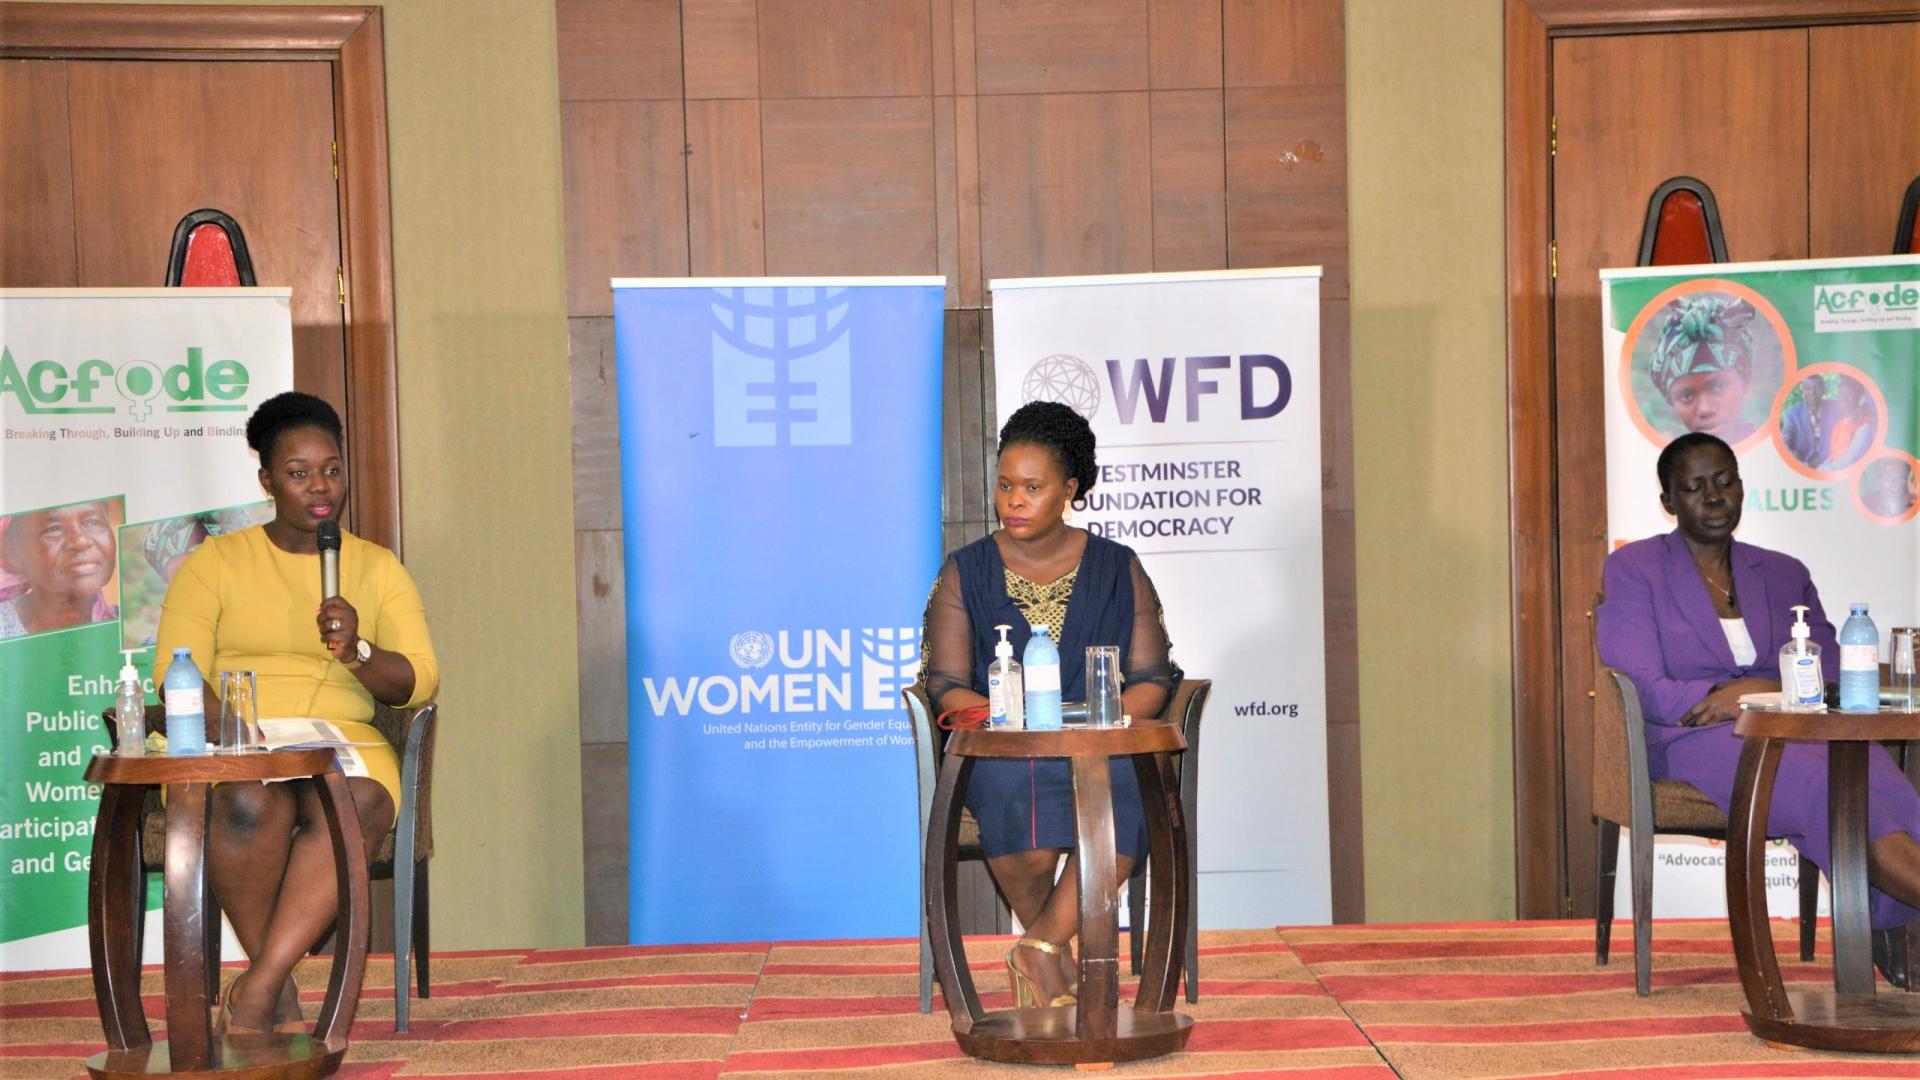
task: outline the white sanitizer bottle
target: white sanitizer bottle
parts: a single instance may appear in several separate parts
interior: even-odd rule
[[[1024,693],[1022,665],[1013,659],[1012,648],[1007,636],[1011,629],[1011,625],[1001,624],[995,627],[1001,637],[995,647],[995,658],[988,670],[990,720],[991,726],[1019,729],[1024,727]]]
[[[1824,711],[1824,683],[1819,644],[1810,641],[1810,627],[1804,622],[1807,605],[1795,605],[1796,621],[1792,627],[1790,641],[1779,651],[1782,708],[1791,711]]]

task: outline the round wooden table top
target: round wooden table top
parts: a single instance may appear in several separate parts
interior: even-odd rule
[[[167,784],[296,779],[321,775],[335,768],[335,751],[329,748],[250,751],[229,753],[123,755],[119,753],[94,755],[83,777],[92,783],[162,785]]]
[[[1745,710],[1735,721],[1735,732],[1741,736],[1805,741],[1891,741],[1920,739],[1920,712],[1886,709],[1873,712],[1845,712],[1837,710],[1818,712],[1794,712],[1770,709]]]
[[[1135,720],[1131,726],[1097,727],[1079,726],[1048,730],[999,728],[970,728],[953,730],[944,753],[972,757],[1011,758],[1115,757],[1147,753],[1168,753],[1185,749],[1186,741],[1178,724],[1158,720]]]

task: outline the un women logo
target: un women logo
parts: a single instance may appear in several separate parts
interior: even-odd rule
[[[1103,397],[1093,368],[1077,357],[1067,354],[1053,354],[1034,364],[1022,381],[1023,402],[1048,401],[1066,404],[1089,421],[1093,420]]]
[[[774,650],[774,640],[764,632],[750,630],[737,633],[730,638],[729,653],[734,662],[743,669],[754,669],[766,666],[772,658]]]

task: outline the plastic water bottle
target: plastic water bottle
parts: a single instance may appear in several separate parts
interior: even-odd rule
[[[1868,604],[1859,603],[1851,605],[1851,613],[1841,629],[1838,640],[1840,647],[1840,710],[1845,711],[1873,712],[1878,710],[1878,631],[1868,614]]]
[[[1046,625],[1034,626],[1023,656],[1025,723],[1028,730],[1059,730],[1062,726],[1062,704],[1060,660],[1058,650]]]
[[[167,721],[168,754],[173,755],[202,754],[206,752],[204,680],[187,646],[174,648],[173,658],[163,679],[163,696]]]
[[[119,674],[115,701],[116,723],[116,741],[119,754],[127,756],[143,756],[145,752],[145,715],[146,693],[138,671],[132,661],[133,650],[122,650],[125,662]]]

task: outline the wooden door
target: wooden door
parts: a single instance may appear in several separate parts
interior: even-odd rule
[[[1818,27],[1810,30],[1809,129],[1810,254],[1816,258],[1892,253],[1898,210],[1906,189],[1920,173],[1920,23]]]
[[[1783,30],[1562,38],[1553,45],[1553,95],[1559,135],[1553,170],[1554,232],[1558,255],[1554,318],[1559,560],[1562,758],[1567,874],[1575,910],[1589,908],[1594,857],[1591,806],[1592,670],[1587,612],[1598,589],[1607,543],[1599,269],[1634,265],[1648,199],[1658,185],[1677,174],[1698,177],[1715,193],[1725,226],[1730,259],[1742,261],[1799,258],[1807,256],[1807,31]],[[1658,495],[1651,475],[1644,484],[1648,500]]]
[[[341,263],[340,201],[333,172],[334,94],[332,65],[325,60],[231,61],[18,59],[0,63],[0,287],[162,286],[173,229],[185,214],[207,206],[227,211],[242,225],[259,284],[291,286],[296,386],[348,413],[344,318],[337,276]]]
[[[1598,269],[1633,264],[1649,196],[1660,183],[1678,174],[1698,177],[1715,192],[1733,262],[1889,253],[1901,195],[1920,169],[1920,125],[1912,113],[1920,94],[1920,23],[1910,22],[1659,33],[1571,34],[1550,39],[1550,95],[1557,142],[1551,161],[1551,226],[1558,267],[1552,294],[1551,355],[1555,619],[1558,776],[1517,775],[1521,804],[1544,782],[1554,783],[1561,814],[1559,911],[1523,904],[1523,914],[1590,914],[1594,859],[1591,808],[1592,669],[1587,615],[1608,547]],[[1523,878],[1537,879],[1536,853],[1522,855]],[[1657,497],[1654,477],[1644,477],[1647,499]],[[1517,521],[1538,519],[1517,503]]]

